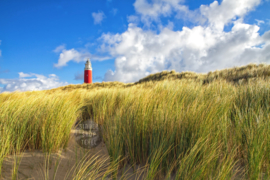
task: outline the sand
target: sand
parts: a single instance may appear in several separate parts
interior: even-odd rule
[[[12,179],[12,172],[14,168],[13,164],[17,161],[19,164],[18,170],[17,179],[42,180],[42,179],[57,180],[69,180],[73,179],[75,173],[74,168],[79,162],[83,157],[87,156],[88,158],[100,156],[104,159],[108,159],[109,164],[109,155],[105,145],[101,137],[97,137],[100,135],[99,131],[84,131],[78,127],[71,130],[70,138],[67,149],[60,150],[56,153],[52,153],[50,156],[50,164],[46,159],[46,154],[39,150],[26,150],[20,154],[15,156],[13,155],[9,156],[4,160],[2,168],[1,180],[4,179]],[[125,169],[119,170],[118,179],[120,179],[122,172],[126,172],[126,175],[130,177],[121,179],[128,179],[132,180],[137,179],[143,179],[142,175],[140,178],[134,174],[132,168],[128,165]],[[92,144],[88,145],[89,146],[80,144],[80,139],[90,139]],[[49,178],[45,178],[46,170],[47,166],[47,173]],[[140,168],[139,166],[136,166],[136,170]],[[46,167],[45,162],[48,162]],[[110,177],[105,179],[111,179]]]
[[[55,179],[60,180],[65,179],[66,173],[70,172],[70,175],[66,179],[72,179],[71,176],[73,172],[71,168],[77,164],[85,155],[89,155],[89,156],[97,154],[105,157],[109,157],[105,144],[102,141],[97,147],[90,149],[86,149],[82,147],[75,141],[76,136],[76,131],[72,131],[69,143],[67,149],[51,154],[51,162],[49,165],[49,179],[53,179],[54,172],[55,172],[56,163],[58,160],[59,164],[57,171]],[[35,180],[44,179],[46,156],[42,151],[38,150],[30,151],[27,150],[17,156],[17,159],[21,159],[19,166],[18,175],[18,179],[28,179]],[[2,179],[11,179],[12,171],[13,170],[14,156],[8,156],[3,163],[2,172]]]

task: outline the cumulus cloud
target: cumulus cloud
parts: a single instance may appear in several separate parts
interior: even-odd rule
[[[220,5],[217,1],[215,1],[208,6],[209,5],[201,5],[200,10],[201,14],[207,18],[210,24],[211,25],[220,30],[223,30],[224,26],[225,25],[233,20],[237,18],[243,18],[246,14],[252,10],[258,5],[260,4],[261,0],[243,0],[239,1],[233,0],[223,0]]]
[[[151,30],[145,30],[139,27],[135,23],[130,23],[127,30],[121,34],[110,34],[112,33],[103,34],[101,38],[103,43],[100,47],[102,50],[107,51],[115,58],[115,71],[108,70],[105,75],[105,81],[111,81],[134,82],[146,76],[151,73],[159,72],[163,70],[190,71],[200,72],[204,73],[209,71],[237,66],[245,65],[249,63],[270,63],[270,30],[260,37],[259,31],[260,27],[257,25],[252,25],[244,23],[243,19],[245,15],[259,4],[261,0],[244,0],[240,1],[230,0],[225,0],[220,4],[215,1],[209,5],[203,5],[195,12],[200,12],[201,17],[206,18],[205,24],[199,23],[192,28],[184,27],[180,30],[176,31],[172,30],[173,24],[169,24],[161,28],[159,33]],[[172,11],[183,11],[181,10],[173,9],[172,5],[176,6],[182,1],[176,0],[165,1],[161,0],[154,1],[151,5],[143,0],[137,0],[134,4],[135,10],[143,16],[148,16],[157,17],[160,15],[169,16]],[[223,31],[227,23],[232,23],[232,29],[228,32]],[[159,2],[161,5],[154,5]]]
[[[61,45],[57,47],[53,50],[53,52],[58,53],[64,50],[65,49],[65,45],[63,45],[65,44]]]
[[[147,2],[147,0],[136,0],[134,4],[134,7],[137,13],[141,14],[142,16],[147,17],[154,19],[159,18],[157,17],[161,15],[166,16],[170,16],[174,8],[176,8],[185,7],[182,5],[178,3],[183,2],[183,0],[152,0],[152,3]]]
[[[140,15],[141,20],[144,24],[145,26],[149,27],[151,26],[153,21],[154,21],[160,24],[161,23],[160,19],[161,15],[163,17],[170,17],[175,13],[176,13],[175,18],[180,19],[184,19],[193,22],[201,22],[201,23],[205,22],[205,20],[199,12],[199,10],[197,10],[191,11],[187,6],[182,4],[185,0],[151,0],[150,2],[146,0],[136,0],[134,4],[134,7],[137,14]]]
[[[59,67],[66,66],[69,61],[73,61],[78,63],[84,61],[86,61],[88,58],[92,60],[96,60],[101,61],[106,60],[112,58],[107,56],[102,57],[94,55],[90,53],[85,49],[79,50],[81,51],[76,50],[73,48],[68,50],[67,50],[63,45],[59,46],[53,52],[60,53],[58,61],[58,63],[54,64],[54,67],[61,68]]]
[[[53,67],[59,67],[66,66],[68,62],[72,60],[76,62],[84,61],[91,55],[87,52],[79,52],[73,48],[69,50],[63,49],[59,56],[58,63],[53,65],[55,66]]]
[[[256,21],[258,26],[261,26],[259,25],[266,23],[262,20],[255,19],[255,21]]]
[[[137,24],[139,21],[139,17],[134,15],[131,15],[127,17],[128,23],[132,23]]]
[[[21,72],[17,73],[19,74],[19,78],[21,78],[30,77],[34,75],[32,74],[28,74]]]
[[[93,11],[92,16],[94,20],[94,24],[101,24],[102,20],[105,18],[105,14],[101,11],[100,11],[96,13],[94,12]]]
[[[60,86],[68,85],[68,83],[59,81],[59,79],[55,74],[51,74],[47,77],[43,75],[32,73],[27,74],[27,73],[20,72],[19,74],[19,78],[17,79],[0,79],[0,84],[6,85],[4,87],[0,89],[0,92],[9,91],[7,92],[18,91],[27,91],[42,90],[56,88]],[[33,78],[28,78],[31,77]]]
[[[209,5],[201,5],[199,9],[193,10],[189,10],[188,6],[183,5],[184,0],[150,0],[150,2],[146,0],[135,0],[134,6],[136,13],[141,16],[141,20],[146,26],[150,27],[153,20],[160,23],[160,17],[170,17],[176,13],[175,18],[182,19],[196,23],[204,24],[207,21],[216,28],[222,28],[228,23],[235,19],[244,17],[247,13],[254,9],[259,3],[260,5],[261,0],[243,0],[239,1],[231,0],[223,0],[220,5],[216,0]]]

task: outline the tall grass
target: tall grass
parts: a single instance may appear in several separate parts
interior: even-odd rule
[[[264,173],[268,177],[269,163],[269,134],[269,107],[270,99],[269,82],[259,78],[255,84],[255,82],[240,86],[235,86],[224,81],[216,81],[206,86],[192,81],[164,81],[158,84],[154,85],[152,89],[145,89],[139,86],[135,88],[112,90],[107,90],[96,92],[95,97],[88,102],[88,110],[96,120],[103,124],[104,132],[104,138],[110,155],[114,160],[118,157],[128,157],[128,162],[132,164],[138,164],[151,163],[153,158],[151,154],[155,154],[162,147],[163,160],[158,165],[164,172],[168,172],[172,162],[178,159],[179,163],[174,170],[181,177],[198,179],[199,176],[201,179],[216,178],[227,179],[232,177],[236,174],[231,169],[241,166],[244,175],[246,172],[246,178],[253,179],[259,178]]]
[[[91,88],[87,90],[88,85],[83,85],[75,90],[73,86],[69,87],[70,91],[64,91],[60,89],[52,91],[4,93],[0,94],[0,147],[0,167],[3,159],[15,149],[19,152],[25,149],[42,149],[46,152],[53,152],[66,147],[69,139],[69,134],[72,127],[79,118],[91,117],[102,126],[102,134],[111,159],[111,166],[113,166],[113,178],[117,178],[118,170],[128,164],[133,165],[135,171],[136,164],[146,165],[148,169],[145,179],[161,179],[173,177],[177,179],[231,179],[242,174],[243,179],[254,179],[269,178],[270,166],[270,81],[268,77],[269,67],[264,65],[258,66],[250,65],[244,68],[234,68],[234,70],[224,70],[219,72],[209,73],[202,78],[186,78],[158,81],[144,81],[126,86],[119,84],[110,87],[99,85],[97,90]],[[236,80],[244,79],[245,83],[230,83]]]
[[[78,102],[75,98],[76,92],[68,94],[72,96],[69,96],[65,93],[54,95],[47,95],[42,92],[35,92],[31,93],[27,92],[23,93],[15,92],[17,93],[1,94],[0,103],[0,152],[0,168],[2,165],[3,159],[8,155],[27,149],[41,149],[45,152],[52,152],[56,151],[60,148],[66,148],[69,138],[71,129],[79,113],[78,108],[81,102]]]

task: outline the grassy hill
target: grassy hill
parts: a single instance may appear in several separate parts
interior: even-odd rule
[[[204,84],[208,84],[214,81],[219,80],[224,80],[231,83],[236,84],[246,83],[247,82],[256,80],[257,78],[261,79],[266,79],[270,77],[270,65],[264,64],[250,64],[245,66],[225,69],[218,71],[210,72],[206,74],[202,73],[188,72],[175,72],[174,70],[170,71],[163,71],[159,73],[152,74],[145,77],[134,83],[110,82],[106,82],[89,84],[73,85],[69,85],[57,88],[50,90],[46,90],[49,92],[53,92],[57,90],[69,90],[80,89],[80,88],[84,89],[88,89],[111,88],[113,87],[118,88],[124,88],[147,83],[152,82],[157,82],[165,80],[191,80],[200,83]]]
[[[257,65],[255,64],[249,64],[249,65],[241,67],[236,67],[228,69],[224,69],[219,71],[210,72],[206,74],[203,74],[191,72],[183,72],[179,73],[174,71],[167,72],[169,71],[164,71],[160,73],[152,74],[142,79],[135,83],[137,84],[149,81],[158,81],[166,79],[174,80],[177,79],[191,79],[198,82],[203,82],[201,83],[205,84],[209,83],[215,80],[225,80],[228,82],[237,82],[246,81],[250,79],[257,78],[265,78],[270,76],[270,65],[262,64]]]
[[[146,164],[148,173],[146,179],[164,179],[173,173],[177,179],[232,179],[236,178],[251,179],[270,178],[270,78],[270,65],[250,65],[201,74],[189,72],[163,72],[150,75],[134,83],[109,82],[77,85],[70,85],[50,90],[28,92],[0,93],[0,167],[2,162],[7,155],[27,149],[41,149],[45,152],[54,152],[62,148],[66,148],[70,132],[77,120],[92,117],[103,129],[103,135],[114,169],[114,174],[120,168],[127,164]],[[123,161],[118,160],[124,157]]]

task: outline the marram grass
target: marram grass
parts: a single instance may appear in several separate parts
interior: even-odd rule
[[[68,141],[71,128],[80,117],[85,116],[91,117],[102,126],[103,137],[110,156],[111,167],[110,172],[115,180],[119,169],[130,163],[135,168],[136,164],[145,165],[147,174],[144,179],[241,179],[270,179],[270,78],[270,65],[250,65],[244,67],[236,68],[218,71],[198,76],[194,73],[186,73],[166,72],[149,76],[136,83],[125,84],[121,83],[103,83],[88,85],[72,85],[52,90],[43,91],[5,93],[0,94],[0,167],[5,157],[13,152],[19,152],[25,149],[41,149],[45,152],[53,152],[66,147]],[[86,177],[85,173],[89,168],[81,167],[78,174],[73,178]],[[91,171],[91,178],[94,179],[94,171]]]

